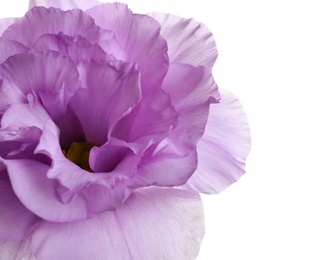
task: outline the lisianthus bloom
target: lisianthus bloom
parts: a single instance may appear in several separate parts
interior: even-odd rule
[[[217,193],[236,181],[244,172],[244,163],[250,147],[249,129],[244,111],[235,96],[224,90],[219,91],[210,71],[218,53],[211,33],[205,26],[194,21],[166,14],[141,15],[132,13],[125,4],[116,3],[104,4],[94,1],[32,0],[24,17],[0,20],[0,242],[0,259],[155,259],[193,259],[197,256],[204,233],[203,208],[199,193]]]

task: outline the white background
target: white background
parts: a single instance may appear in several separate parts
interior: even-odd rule
[[[206,24],[214,34],[220,54],[213,71],[218,86],[231,90],[240,98],[249,118],[252,131],[253,146],[247,162],[247,173],[241,180],[219,195],[211,196],[204,196],[206,233],[198,260],[275,260],[280,259],[309,260],[309,213],[308,208],[309,190],[308,186],[309,164],[308,90],[309,86],[309,10],[304,1],[296,0],[287,1],[263,0],[258,1],[248,0],[212,0],[166,1],[150,0],[146,1],[126,0],[133,11],[142,13],[154,11],[169,12],[188,18],[192,17]],[[0,17],[19,16],[26,11],[27,1],[11,0],[0,2]]]

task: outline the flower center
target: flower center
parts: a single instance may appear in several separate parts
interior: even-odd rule
[[[81,167],[81,168],[90,172],[93,172],[90,167],[89,162],[89,157],[91,148],[95,145],[85,142],[73,142],[67,150],[63,149],[62,150],[63,154],[65,155],[67,159]]]

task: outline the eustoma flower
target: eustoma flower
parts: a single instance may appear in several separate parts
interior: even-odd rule
[[[231,93],[220,89],[220,93],[211,73],[217,53],[213,37],[207,28],[193,20],[157,13],[147,15],[133,14],[124,3],[103,4],[95,1],[32,0],[28,12],[22,18],[9,18],[0,20],[0,221],[0,259],[186,259],[193,259],[197,256],[204,233],[203,208],[199,193],[217,193],[239,179],[244,172],[244,163],[250,148],[250,135],[245,114],[239,102]]]

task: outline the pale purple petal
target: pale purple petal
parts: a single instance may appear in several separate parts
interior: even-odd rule
[[[180,155],[176,153],[170,153],[171,147],[167,147],[168,151],[165,151],[164,147],[158,151],[154,150],[152,153],[147,151],[138,166],[137,173],[132,181],[132,187],[153,185],[158,186],[178,186],[182,185],[187,182],[187,181],[195,171],[197,167],[197,154],[195,150],[187,155]]]
[[[112,136],[130,143],[135,143],[130,146],[137,151],[142,151],[144,150],[154,143],[158,142],[167,137],[171,130],[177,125],[178,119],[178,114],[171,102],[170,96],[161,90],[154,93],[151,97],[143,98],[141,102],[126,116],[120,120],[113,130]]]
[[[192,260],[196,258],[204,232],[203,208],[201,200],[198,194],[183,190],[172,189],[147,188],[134,192],[131,196],[123,205],[114,211],[108,211],[86,221],[71,223],[57,223],[45,222],[34,234],[32,238],[32,246],[35,256],[39,259],[92,259],[94,255],[106,259],[119,259],[123,260],[136,259],[147,259]]]
[[[140,100],[140,92],[139,73],[136,69],[134,64],[124,63],[113,64],[114,66],[105,62],[99,63],[95,61],[88,62],[79,66],[82,83],[82,87],[70,101],[70,106],[81,122],[85,135],[87,141],[98,145],[102,145],[107,141],[108,133],[121,117],[129,113],[132,109]]]
[[[73,37],[65,35],[61,33],[56,35],[54,34],[46,34],[41,36],[37,40],[31,47],[30,52],[38,52],[46,50],[53,50],[61,53],[69,57],[73,60],[75,64],[79,64],[80,62],[85,61],[92,59],[101,60],[105,61],[114,59],[112,55],[108,55],[98,44],[89,42],[86,38],[78,35]]]
[[[18,159],[20,160],[3,160],[6,166],[8,171],[14,192],[22,203],[31,211],[38,216],[46,220],[63,222],[80,220],[88,218],[89,216],[86,210],[85,201],[78,197],[70,203],[65,204],[60,200],[59,196],[56,192],[58,185],[57,180],[47,179],[47,171],[49,170],[50,166],[34,160]]]
[[[175,151],[173,146],[171,149],[178,154],[183,153],[183,154],[190,153],[195,149],[197,143],[203,134],[207,120],[207,116],[209,111],[209,104],[215,102],[220,99],[220,96],[218,90],[210,71],[204,67],[195,67],[185,64],[170,64],[168,73],[164,80],[162,89],[171,95],[172,103],[179,114],[179,122],[168,137],[169,142],[178,147],[178,151]]]
[[[95,43],[99,43],[108,53],[114,52],[119,55],[120,50],[117,41],[115,40],[114,33],[110,31],[103,30],[99,27],[95,25],[93,18],[80,10],[76,9],[68,11],[63,11],[59,9],[51,8],[47,9],[42,7],[35,7],[27,12],[25,16],[21,18],[4,32],[2,36],[3,39],[12,40],[19,42],[28,47],[31,47],[39,37],[45,34],[55,34],[62,33],[69,36],[73,36],[80,35],[84,37],[89,41]]]
[[[13,41],[9,40],[5,40],[0,38],[0,51],[1,49],[0,56],[0,64],[4,62],[7,58],[13,55],[20,53],[24,53],[28,51],[28,48],[20,43]]]
[[[16,85],[11,82],[9,82],[6,80],[0,80],[0,116],[2,116],[5,111],[10,107],[10,105],[18,103],[24,103],[28,102],[26,97]]]
[[[16,129],[24,127],[36,127],[40,129],[43,129],[45,122],[51,119],[44,108],[41,105],[37,97],[29,93],[28,97],[28,103],[17,103],[10,106],[6,111],[3,116],[1,120],[1,127],[4,128],[16,128]]]
[[[10,184],[10,182],[0,180],[0,241],[17,240],[22,240],[26,239],[29,234],[33,231],[35,226],[42,220],[28,210],[18,199],[14,193]]]
[[[68,102],[80,86],[80,82],[78,80],[79,75],[75,65],[70,58],[53,51],[46,51],[46,52],[26,54],[18,54],[7,59],[0,67],[0,76],[11,82],[19,88],[24,95],[26,95],[35,91],[40,98],[46,110],[53,119],[56,119],[64,115],[66,111]]]
[[[250,132],[246,115],[238,99],[232,94],[225,90],[220,90],[223,99],[217,104],[212,104],[210,108],[210,112],[204,135],[198,144],[199,165],[197,170],[189,180],[185,187],[195,191],[206,193],[215,193],[220,192],[239,179],[244,173],[245,161],[251,147]]]
[[[89,14],[95,19],[96,24],[103,28],[114,32],[120,46],[124,51],[125,56],[124,60],[131,62],[136,62],[138,65],[138,69],[141,70],[141,80],[143,92],[151,92],[152,89],[160,87],[163,79],[167,71],[168,65],[167,48],[166,41],[160,36],[160,27],[157,21],[148,16],[144,15],[132,14],[132,13],[125,4],[117,3],[112,3],[110,4],[103,4],[90,9],[86,12]]]
[[[26,239],[28,240],[20,241],[14,241],[0,242],[0,259],[7,260],[36,260],[35,256],[32,253],[30,242],[31,242],[30,239]]]
[[[48,121],[45,126],[40,142],[36,149],[36,153],[44,154],[48,156],[52,159],[52,166],[44,173],[50,181],[57,180],[58,186],[54,187],[54,193],[58,195],[57,200],[61,201],[63,207],[67,207],[66,212],[61,212],[61,207],[55,208],[53,214],[48,217],[56,221],[61,222],[70,220],[71,218],[80,219],[91,216],[94,213],[116,208],[128,197],[130,191],[126,187],[127,180],[121,175],[116,172],[104,173],[92,173],[84,170],[64,157],[59,142],[59,133],[52,121]],[[71,215],[70,210],[77,212],[76,215]],[[84,212],[88,213],[85,216]],[[54,199],[52,196],[50,199]]]
[[[217,48],[212,34],[206,26],[192,19],[187,19],[176,16],[175,15],[159,13],[151,13],[150,15],[158,21],[161,25],[161,32],[163,36],[167,41],[168,45],[168,52],[171,63],[187,63],[196,66],[201,65],[212,68],[217,57]]]
[[[9,26],[17,21],[18,21],[19,18],[4,18],[0,19],[0,37],[2,34]]]
[[[77,8],[77,9],[86,10],[97,5],[98,5],[102,3],[95,0],[47,0],[30,0],[29,5],[29,9],[36,6],[52,7],[59,8],[63,10],[68,10],[72,9]]]

